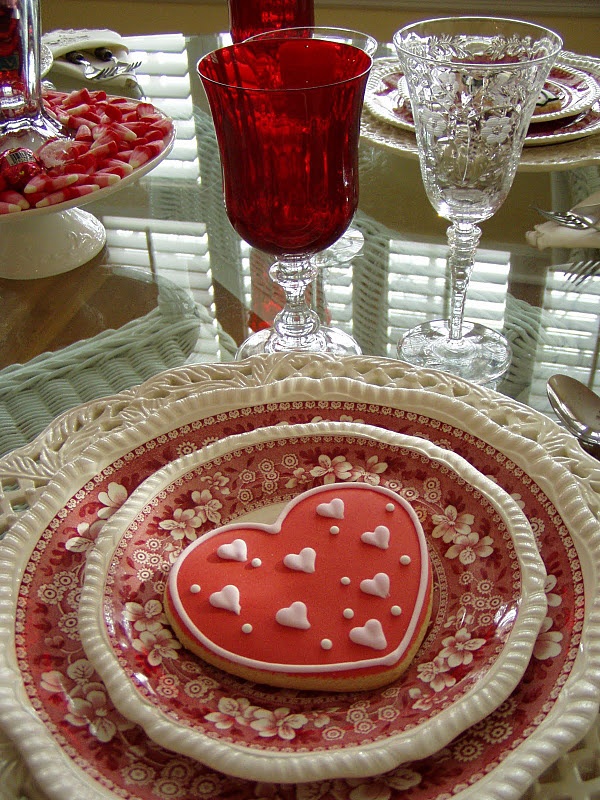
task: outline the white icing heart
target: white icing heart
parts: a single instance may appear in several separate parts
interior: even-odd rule
[[[218,547],[217,554],[222,559],[244,562],[247,560],[247,546],[245,540],[237,538],[233,542],[224,544]]]
[[[351,629],[349,636],[350,640],[357,644],[366,646],[378,650],[382,650],[387,647],[387,643],[381,623],[376,619],[369,619],[364,626]]]
[[[384,598],[389,596],[390,584],[389,576],[385,573],[379,572],[371,579],[366,579],[360,582],[360,588],[364,593]]]
[[[367,544],[372,545],[384,550],[388,548],[390,539],[390,531],[385,525],[378,525],[374,531],[367,531],[361,534],[361,540]]]
[[[234,585],[228,583],[221,591],[215,592],[210,595],[209,602],[213,607],[220,608],[233,612],[239,615],[241,611],[241,606],[239,600],[240,596],[239,589]]]
[[[321,516],[340,520],[344,518],[344,501],[340,498],[334,498],[328,503],[322,503],[316,506],[316,513]]]
[[[299,629],[306,630],[310,628],[310,624],[308,620],[306,604],[300,601],[294,601],[289,607],[285,607],[278,610],[275,616],[277,622],[282,625]]]
[[[305,547],[297,554],[291,553],[286,555],[283,560],[284,565],[290,569],[307,573],[314,573],[315,569],[316,551],[310,547]]]

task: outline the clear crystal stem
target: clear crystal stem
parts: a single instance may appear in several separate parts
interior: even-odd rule
[[[9,48],[0,61],[0,133],[2,149],[16,146],[35,147],[46,140],[63,134],[61,123],[49,116],[45,109],[42,97],[40,71],[41,30],[40,13],[40,0],[0,0],[0,21],[7,30],[15,22]]]
[[[306,292],[308,287],[317,275],[317,268],[310,258],[299,256],[282,258],[274,263],[270,270],[271,279],[282,287],[285,295],[285,306],[275,317],[273,325],[277,339],[277,349],[287,349],[298,350],[311,349],[320,326],[319,316],[308,304],[306,300]]]
[[[474,263],[475,255],[481,235],[481,230],[477,225],[467,222],[455,222],[447,230],[448,241],[450,246],[448,257],[448,264],[450,268],[451,284],[451,294],[449,324],[450,341],[461,341],[466,296],[469,282]]]

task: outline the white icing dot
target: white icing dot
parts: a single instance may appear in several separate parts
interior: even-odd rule
[[[332,527],[331,525],[330,532],[331,534],[335,535],[339,534],[340,530],[339,526],[335,525],[333,525]]]
[[[192,584],[190,587],[190,591],[192,594],[196,594],[200,592],[202,590],[201,589],[200,585],[196,584]]]
[[[251,624],[250,623],[246,623],[244,624],[243,624],[241,629],[243,633],[248,634],[252,632],[253,628]]]
[[[400,564],[404,565],[408,565],[412,562],[410,556],[406,555],[402,555],[400,558]]]
[[[402,609],[397,605],[395,605],[391,607],[390,611],[393,616],[398,616],[402,613]]]
[[[352,619],[354,616],[354,612],[351,608],[347,608],[343,610],[343,615],[345,619]]]
[[[342,577],[341,580],[342,585],[348,585],[351,583],[351,579],[350,578],[345,576],[346,577]]]
[[[332,640],[325,638],[320,642],[322,649],[326,650],[330,650],[333,646]]]
[[[260,558],[253,558],[251,562],[251,566],[257,568],[261,566],[262,566],[262,562]]]
[[[393,512],[395,508],[394,504],[392,503],[388,503],[385,508],[386,508],[386,511],[391,512]]]

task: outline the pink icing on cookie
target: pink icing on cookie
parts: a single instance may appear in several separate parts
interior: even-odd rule
[[[431,568],[424,534],[412,506],[390,489],[353,483],[328,485],[309,490],[289,502],[273,525],[247,523],[226,525],[200,537],[183,551],[170,572],[166,596],[169,616],[184,636],[218,658],[241,667],[276,673],[338,675],[357,670],[370,673],[392,668],[420,641],[428,616],[431,587]],[[331,536],[331,519],[338,521],[339,534]],[[400,562],[404,555],[410,557],[410,567]],[[200,583],[203,591],[195,594],[192,587]],[[261,563],[259,580],[253,564]]]
[[[279,609],[275,616],[276,621],[282,625],[303,630],[310,628],[310,623],[308,619],[306,604],[300,601],[295,601],[288,607]]]
[[[239,600],[240,596],[238,588],[233,585],[226,585],[219,591],[213,592],[208,599],[211,606],[233,612],[239,615],[241,611],[241,608]],[[192,593],[197,594],[192,588],[191,588]]]
[[[350,631],[349,636],[352,641],[358,644],[378,650],[382,650],[386,648],[387,644],[381,623],[378,619],[370,619],[361,627],[355,627]]]

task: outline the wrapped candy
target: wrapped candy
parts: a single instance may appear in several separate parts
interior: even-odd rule
[[[39,161],[35,155],[31,150],[24,148],[13,148],[0,154],[0,176],[4,181],[8,187],[21,191],[31,179],[42,171],[42,167]]]

